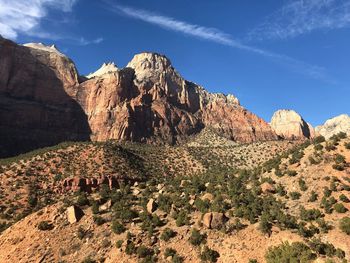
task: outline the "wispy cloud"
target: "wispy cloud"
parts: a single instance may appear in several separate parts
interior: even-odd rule
[[[213,42],[254,53],[277,61],[286,65],[296,71],[309,76],[313,78],[327,80],[325,69],[319,66],[311,65],[307,63],[290,57],[286,55],[276,53],[244,44],[241,42],[235,39],[229,34],[215,28],[202,26],[178,20],[174,18],[157,14],[149,11],[113,4],[108,1],[109,9],[120,14],[155,25],[165,29]]]
[[[4,0],[0,0],[0,34],[5,37],[14,40],[16,40],[19,34],[40,38],[55,40],[67,40],[79,45],[97,44],[104,40],[101,37],[94,40],[86,40],[85,38],[66,35],[65,36],[45,31],[41,27],[42,20],[48,17],[49,10],[52,9],[65,13],[71,12],[74,5],[78,0]]]
[[[291,38],[318,30],[329,30],[350,27],[350,0],[295,0],[289,2],[278,10],[266,18],[264,22],[249,32],[248,37],[250,39],[260,40],[265,39],[284,39]]]

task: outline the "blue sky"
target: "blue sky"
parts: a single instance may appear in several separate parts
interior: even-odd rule
[[[294,109],[313,125],[321,124],[327,119],[343,113],[350,114],[349,98],[350,94],[350,0],[263,0],[236,1],[228,0],[167,1],[153,0],[146,1],[124,0],[0,0],[0,34],[21,43],[32,42],[54,43],[75,62],[81,74],[87,74],[99,68],[103,62],[113,61],[120,67],[124,67],[134,54],[144,51],[152,51],[162,53],[170,58],[174,66],[184,78],[202,85],[211,92],[231,93],[237,96],[246,108],[269,121],[274,111],[281,109]]]

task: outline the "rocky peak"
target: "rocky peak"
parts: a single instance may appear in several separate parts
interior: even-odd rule
[[[28,44],[23,44],[23,46],[31,48],[45,51],[49,52],[58,54],[56,55],[67,57],[62,53],[60,52],[55,45],[50,45],[52,46],[45,45],[42,43],[26,43]]]
[[[86,76],[86,77],[90,79],[90,78],[99,77],[109,73],[117,72],[118,70],[118,69],[114,62],[110,62],[106,63],[103,63],[101,67],[96,71]]]
[[[302,118],[300,114],[299,114],[293,110],[277,110],[274,114],[271,120],[271,125],[272,129],[276,132],[276,134],[285,139],[308,139],[314,137],[314,131],[313,127],[309,124]]]
[[[344,132],[348,134],[349,136],[350,132],[350,116],[346,114],[343,114],[336,117],[330,119],[326,121],[323,125],[316,127],[316,132],[317,132],[328,139],[329,138],[333,135],[334,135],[340,132]]]
[[[127,67],[129,67],[135,69],[135,71],[153,71],[162,72],[166,71],[170,66],[171,68],[171,61],[165,56],[157,53],[147,52],[143,52],[145,53],[140,53],[135,55],[132,60],[128,63]]]

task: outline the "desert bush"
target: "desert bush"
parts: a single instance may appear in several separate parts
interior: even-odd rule
[[[201,260],[205,262],[216,262],[218,258],[221,255],[216,251],[211,249],[207,246],[205,246],[201,254],[200,255]]]
[[[113,220],[111,227],[113,232],[117,234],[121,234],[121,233],[125,232],[126,229],[123,224],[116,220]]]
[[[294,191],[292,192],[289,193],[289,194],[292,200],[296,200],[300,198],[301,196],[302,195],[298,192]]]
[[[313,143],[315,144],[319,144],[323,142],[325,142],[325,137],[323,136],[317,136],[317,137],[313,139]]]
[[[300,262],[304,263],[311,262],[314,258],[315,260],[316,256],[312,251],[306,244],[299,242],[295,242],[291,244],[290,245],[287,241],[278,246],[273,247],[269,248],[265,256],[267,263],[281,263]]]
[[[343,194],[342,193],[339,197],[339,198],[342,202],[349,203],[350,201],[348,197]]]
[[[105,219],[100,216],[96,216],[96,214],[93,218],[93,220],[95,223],[95,224],[99,226],[105,223]]]
[[[308,200],[310,202],[315,202],[317,200],[318,196],[318,195],[315,191],[311,191],[310,196]]]
[[[137,248],[136,252],[139,258],[144,258],[148,256],[152,256],[153,255],[153,251],[145,246],[141,245]]]
[[[187,214],[187,211],[186,210],[182,210],[177,214],[176,219],[176,226],[180,227],[186,225],[190,224],[189,223],[189,218]]]
[[[191,233],[191,235],[189,239],[189,241],[192,245],[197,246],[201,245],[201,244],[206,242],[206,238],[207,238],[206,234],[201,234],[200,231],[195,228],[194,228]]]
[[[176,250],[175,250],[171,248],[166,248],[164,252],[164,254],[165,258],[169,257],[173,257],[177,253]]]
[[[346,143],[344,145],[346,149],[350,149],[350,142]]]
[[[161,240],[168,241],[172,238],[176,236],[176,232],[169,228],[165,228],[160,237]]]
[[[297,172],[294,170],[287,170],[286,173],[287,175],[293,177],[297,175]]]
[[[303,207],[301,207],[300,210],[300,218],[303,220],[308,221],[312,221],[322,217],[323,215],[320,210],[316,209],[306,209]]]
[[[334,210],[339,213],[344,213],[348,211],[348,209],[341,203],[336,203],[334,206]]]
[[[342,231],[348,235],[350,235],[350,217],[345,217],[341,219],[340,222],[339,226]]]
[[[38,226],[38,229],[44,231],[51,230],[53,229],[53,225],[47,221],[42,221],[38,224],[37,228]]]

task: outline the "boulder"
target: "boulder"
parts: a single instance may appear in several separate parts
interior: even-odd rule
[[[210,202],[214,200],[214,198],[213,194],[209,193],[205,193],[201,198],[203,200],[207,199],[207,200],[211,201]]]
[[[74,205],[67,208],[67,219],[70,224],[76,223],[77,222],[84,216],[84,212],[78,207]]]
[[[276,189],[275,189],[274,185],[271,184],[267,182],[266,182],[262,184],[261,183],[261,188],[263,193],[275,193]]]
[[[146,208],[147,208],[147,212],[149,213],[153,213],[156,209],[156,204],[154,199],[152,197],[148,202]]]
[[[105,212],[110,210],[112,206],[112,200],[109,200],[103,204],[99,207],[99,211],[101,212]]]
[[[220,229],[225,223],[227,219],[223,213],[214,212],[210,212],[203,215],[203,225],[208,228],[211,229]]]

